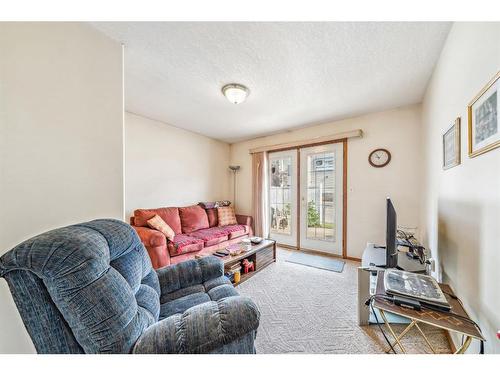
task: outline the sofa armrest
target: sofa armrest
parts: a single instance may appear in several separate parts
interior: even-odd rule
[[[150,228],[144,227],[132,226],[138,234],[138,235],[146,249],[151,260],[152,265],[154,269],[157,269],[166,266],[170,264],[170,255],[167,249],[167,240],[165,235],[159,231]]]
[[[133,353],[142,354],[193,353],[208,353],[241,337],[251,332],[255,332],[259,325],[260,312],[255,304],[248,297],[234,296],[215,301],[207,302],[193,307],[187,310],[182,314],[175,314],[149,327],[138,340],[134,346]]]
[[[140,238],[142,243],[146,246],[159,246],[166,245],[167,242],[166,237],[163,233],[157,230],[145,227],[141,227],[133,226]]]
[[[246,215],[236,214],[236,217],[238,224],[243,225],[247,225],[251,227],[253,226],[253,220],[252,216]]]
[[[202,284],[207,281],[213,279],[223,276],[224,270],[224,265],[221,260],[213,256],[208,256],[202,258],[189,260],[165,267],[156,270],[159,279],[161,292],[161,298],[167,294],[186,287]]]

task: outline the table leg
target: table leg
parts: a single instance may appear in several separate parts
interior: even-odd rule
[[[417,323],[414,321],[412,321],[401,333],[398,337],[398,340],[402,340],[400,339],[404,337],[404,335]],[[386,349],[386,353],[389,353],[391,351],[390,347],[387,351]],[[397,342],[396,341],[392,343],[392,346],[396,345]]]
[[[472,338],[469,336],[467,336],[464,342],[461,347],[457,349],[457,351],[453,354],[464,354],[466,350],[467,350],[469,346],[472,341]]]
[[[406,354],[406,352],[400,341],[398,337],[392,329],[389,322],[388,321],[383,310],[379,309],[381,315],[387,328],[390,332],[391,334],[394,338],[400,348],[402,352]]]
[[[416,322],[415,320],[415,325],[419,331],[422,337],[423,337],[427,344],[431,349],[434,354],[436,354],[436,352],[435,350],[429,341],[424,333]]]

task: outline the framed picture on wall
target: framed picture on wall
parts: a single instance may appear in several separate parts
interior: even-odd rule
[[[460,156],[460,116],[455,121],[453,125],[443,134],[443,169],[448,169],[453,167],[459,165],[461,161]]]
[[[474,157],[500,146],[500,130],[498,113],[499,103],[500,70],[493,78],[468,105],[468,151],[469,157]]]

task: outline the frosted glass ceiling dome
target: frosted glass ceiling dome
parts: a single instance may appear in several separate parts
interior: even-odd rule
[[[234,104],[239,104],[245,101],[249,94],[249,89],[245,86],[240,84],[232,83],[226,85],[222,87],[222,92],[229,101]]]

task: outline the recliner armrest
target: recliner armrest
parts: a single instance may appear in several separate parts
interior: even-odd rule
[[[142,335],[134,346],[133,353],[140,354],[195,353],[208,353],[251,332],[255,332],[259,325],[260,313],[256,305],[246,297],[235,296],[216,301],[212,301],[195,306],[187,310],[182,314],[173,315],[149,327]]]
[[[161,298],[166,294],[170,293],[183,288],[198,284],[202,284],[207,281],[219,277],[223,276],[224,270],[224,265],[221,260],[213,256],[208,256],[198,259],[190,260],[161,268],[156,270],[159,279],[161,292]]]

